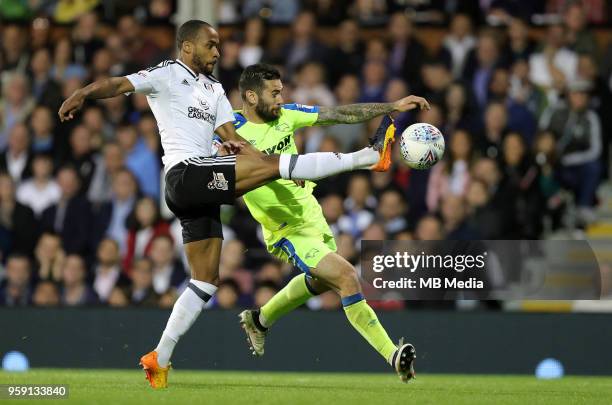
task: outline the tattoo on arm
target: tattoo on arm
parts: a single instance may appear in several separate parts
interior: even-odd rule
[[[358,104],[352,104],[333,107],[320,107],[318,118],[315,125],[353,124],[363,122],[375,117],[393,112],[394,111],[394,107],[393,103],[360,103]]]

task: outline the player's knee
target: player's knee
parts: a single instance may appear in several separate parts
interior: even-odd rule
[[[360,283],[356,271],[353,266],[349,265],[348,266],[348,262],[347,265],[340,266],[340,274],[339,272],[340,280],[340,284],[346,286],[353,286]]]

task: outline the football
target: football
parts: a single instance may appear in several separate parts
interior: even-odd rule
[[[420,170],[428,169],[438,162],[442,158],[445,148],[445,143],[444,138],[440,130],[432,125],[424,123],[416,123],[405,129],[401,135],[400,144],[400,150],[402,158],[409,167]]]

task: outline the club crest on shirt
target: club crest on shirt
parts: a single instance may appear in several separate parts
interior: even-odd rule
[[[225,178],[223,173],[219,173],[213,172],[213,180],[210,181],[207,185],[207,186],[209,190],[213,190],[215,189],[227,191],[228,189],[228,182]]]
[[[200,98],[201,99],[198,99],[199,104],[204,110],[208,110],[210,109],[210,105],[204,100]]]
[[[214,92],[214,89],[212,84],[208,83],[203,83],[204,88],[209,91],[212,92]]]

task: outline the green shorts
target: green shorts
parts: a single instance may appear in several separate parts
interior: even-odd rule
[[[268,250],[272,255],[284,261],[291,263],[310,277],[310,268],[316,268],[321,259],[329,253],[338,251],[337,249],[334,237],[327,223],[323,221],[322,223],[304,224],[288,229],[282,229],[283,233],[277,231],[275,237],[269,239]]]

